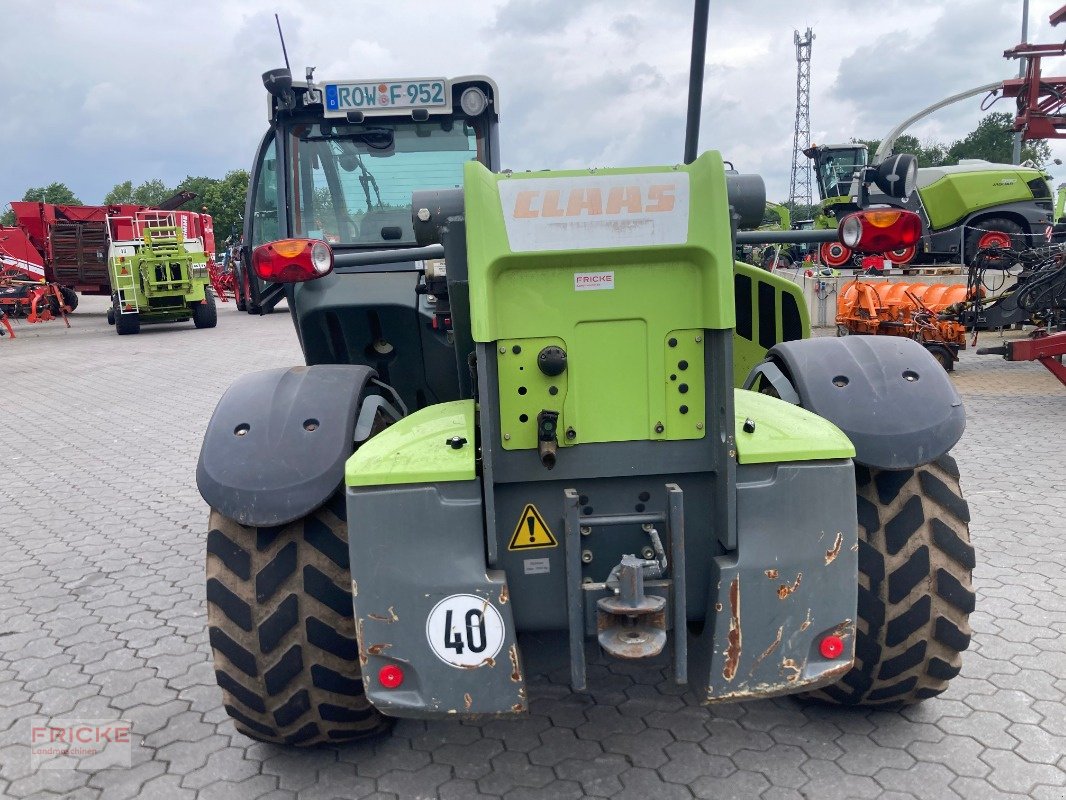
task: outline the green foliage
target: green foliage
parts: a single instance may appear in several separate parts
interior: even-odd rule
[[[104,197],[102,202],[106,205],[128,204],[132,203],[133,187],[131,179],[115,185]]]
[[[229,237],[239,238],[243,227],[243,218],[250,177],[246,170],[232,170],[220,179],[188,176],[174,191],[190,190],[197,193],[197,197],[190,206],[204,210],[212,216],[216,240],[220,246]]]
[[[76,197],[72,191],[66,184],[59,182],[54,182],[45,187],[28,188],[21,200],[63,205],[81,205],[82,201]]]
[[[47,186],[39,187],[32,187],[26,190],[22,198],[23,201],[40,202],[63,205],[82,205],[81,201],[66,184],[59,182],[53,182]],[[0,218],[0,225],[11,226],[15,224],[15,219],[13,211],[9,209]]]
[[[978,123],[976,128],[964,137],[949,144],[933,141],[920,142],[916,137],[906,134],[899,136],[893,145],[893,153],[913,153],[917,157],[919,167],[954,165],[961,159],[981,159],[996,163],[1011,163],[1013,149],[1013,117],[1008,113],[990,113]],[[1050,148],[1046,140],[1035,140],[1022,144],[1022,161],[1030,160],[1043,168],[1050,160],[1051,156]],[[871,158],[880,144],[880,140],[862,139],[853,139],[854,142],[866,144]]]
[[[980,158],[999,163],[1010,163],[1013,150],[1013,116],[1008,113],[991,113],[981,120],[976,129],[960,140],[953,143],[949,150],[950,163],[957,163],[960,159],[973,158]],[[1050,161],[1050,148],[1046,140],[1035,140],[1023,144],[1021,157],[1023,161],[1030,160],[1041,166]]]
[[[919,167],[935,167],[957,162],[948,161],[948,150],[942,143],[934,141],[920,142],[915,136],[904,134],[898,137],[893,147],[893,152],[914,154],[917,158]],[[852,139],[857,143],[866,144],[870,158],[872,159],[882,140],[872,139]]]
[[[188,176],[174,188],[168,188],[161,179],[149,180],[135,187],[129,179],[117,184],[103,199],[104,204],[128,203],[151,206],[157,205],[180,191],[191,191],[197,197],[184,207],[201,211],[205,210],[212,216],[217,240],[220,245],[229,236],[235,234],[239,237],[243,222],[243,214],[250,175],[244,170],[233,170],[220,179],[203,176]]]
[[[157,206],[175,193],[167,187],[164,182],[158,179],[153,179],[134,187],[129,179],[116,185],[104,196],[103,203],[107,205],[116,204],[132,204],[148,206]]]

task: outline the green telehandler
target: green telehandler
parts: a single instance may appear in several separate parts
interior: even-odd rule
[[[349,740],[387,732],[393,718],[509,717],[526,713],[531,650],[544,668],[565,667],[575,692],[587,689],[589,651],[656,670],[706,704],[802,693],[832,703],[899,706],[937,696],[959,671],[974,603],[967,509],[950,451],[964,431],[964,411],[944,371],[921,346],[898,337],[811,338],[800,290],[758,267],[733,261],[737,244],[829,240],[837,231],[744,232],[763,218],[765,195],[761,179],[727,171],[717,151],[696,154],[708,3],[697,5],[685,163],[651,167],[513,173],[498,171],[498,89],[488,78],[296,82],[286,68],[264,74],[273,113],[253,174],[245,236],[258,278],[283,288],[307,364],[241,376],[222,397],[207,429],[197,469],[197,486],[211,509],[206,539],[209,638],[225,707],[239,731],[259,740],[302,745]],[[912,214],[880,228],[859,211],[839,231],[856,250],[907,245],[919,231]]]

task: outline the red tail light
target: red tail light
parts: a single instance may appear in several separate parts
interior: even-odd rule
[[[253,267],[257,275],[263,280],[280,283],[301,282],[319,278],[332,271],[334,263],[332,250],[326,242],[313,239],[286,239],[272,242],[256,247],[252,254]]]
[[[915,245],[921,237],[921,219],[916,213],[897,209],[889,208],[859,211],[846,216],[841,222],[839,228],[839,238],[843,244],[855,251],[869,253],[884,253]]]

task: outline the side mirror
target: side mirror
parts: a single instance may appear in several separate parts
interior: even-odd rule
[[[915,186],[917,174],[917,160],[915,156],[910,154],[900,154],[891,156],[875,167],[873,179],[876,186],[885,194],[891,197],[904,200],[909,197]]]

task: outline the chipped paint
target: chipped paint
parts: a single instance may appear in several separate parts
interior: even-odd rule
[[[382,622],[389,624],[399,621],[399,616],[394,612],[394,607],[390,606],[388,610],[388,616],[369,613],[367,614],[367,618]]]
[[[511,680],[514,682],[518,683],[522,682],[522,676],[520,666],[517,644],[512,643],[508,651],[512,667]]]
[[[489,657],[476,664],[459,664],[453,665],[465,670],[473,670],[485,667],[494,668],[496,664],[495,659],[491,657]]]
[[[357,643],[360,665],[365,666],[368,662],[368,657],[365,649],[363,645],[364,639],[364,619],[359,616],[357,623]]]
[[[769,580],[776,580],[779,576],[779,572],[776,568],[773,568],[765,570],[765,574]]]
[[[811,609],[808,607],[806,619],[801,625],[799,629],[800,633],[806,631],[810,626],[812,621],[811,616]]]
[[[849,618],[838,624],[834,629],[833,634],[843,639],[851,635],[853,625],[853,621]]]
[[[367,652],[371,655],[379,656],[380,655],[392,647],[392,644],[386,643],[379,643],[371,645],[367,648]]]
[[[514,713],[524,713],[525,707],[523,703],[519,702],[512,705],[511,710]]]
[[[351,593],[353,598],[358,596],[358,586],[356,580],[353,578],[351,582]]]
[[[498,600],[501,605],[505,605],[509,600],[509,592],[507,584],[505,584],[501,587]]]
[[[470,693],[464,693],[464,705],[466,710],[469,711],[472,706],[472,697]]]
[[[800,586],[803,577],[803,573],[799,572],[793,584],[790,585],[786,583],[780,585],[777,591],[777,594],[780,600],[784,600],[794,593]]]
[[[825,565],[828,566],[836,559],[840,552],[843,541],[843,536],[842,532],[838,532],[836,535],[835,543],[832,549],[826,551],[825,560]]]
[[[715,604],[715,611],[720,613],[723,609],[723,605],[720,601]]]
[[[759,657],[755,660],[749,673],[750,678],[762,662],[773,653],[782,642],[784,626],[780,626],[774,640]]]
[[[727,637],[726,661],[723,670],[723,676],[726,681],[732,681],[735,676],[739,662],[742,646],[742,633],[740,625],[740,577],[738,573],[733,579],[730,585],[728,597],[731,609],[731,615]]]
[[[791,670],[792,674],[786,676],[786,680],[790,683],[793,683],[797,681],[802,673],[802,669],[793,658],[784,658],[781,667],[782,671]]]

